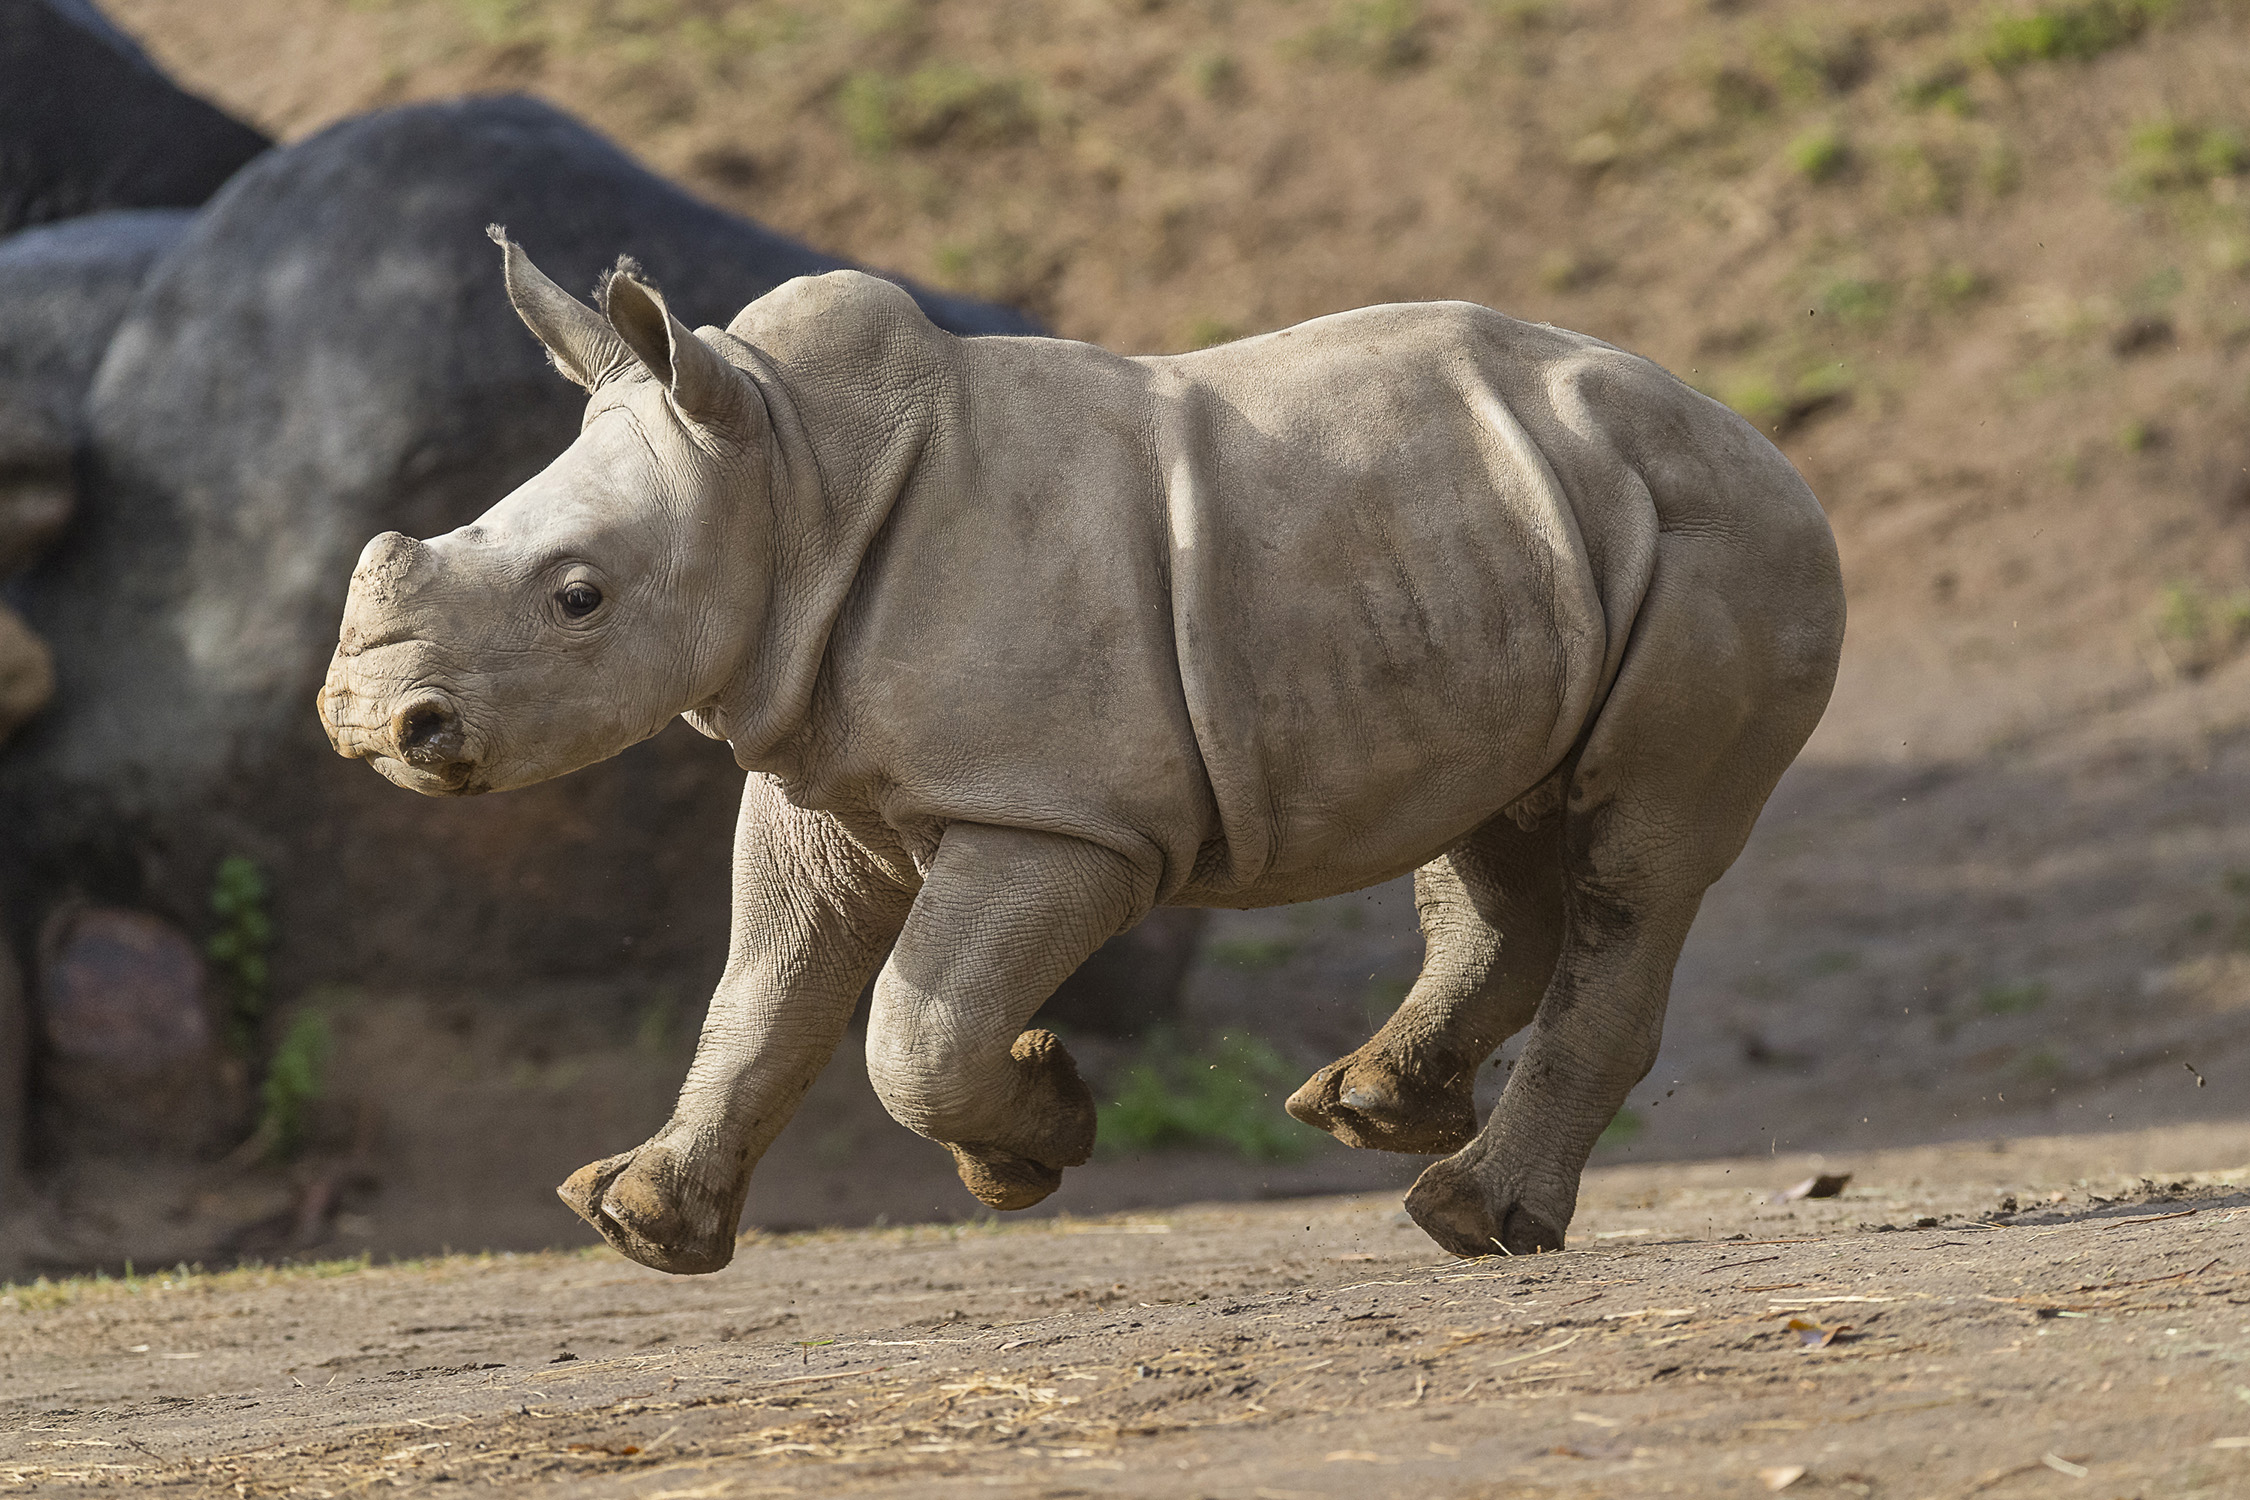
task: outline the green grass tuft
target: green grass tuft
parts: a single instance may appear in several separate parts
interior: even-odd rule
[[[1912,110],[1942,109],[1964,119],[1974,111],[1973,101],[1968,91],[1970,71],[1967,65],[1956,59],[1949,59],[1907,80],[1899,89],[1897,97],[1901,104]]]
[[[835,104],[838,120],[854,147],[865,156],[882,156],[895,150],[930,148],[938,145],[997,146],[1020,140],[1034,132],[1037,123],[1027,86],[1019,79],[992,77],[960,64],[933,62],[917,68],[900,78],[869,70],[853,74],[840,85]]]
[[[1929,278],[1929,290],[1932,301],[1941,308],[1956,309],[1989,295],[1992,290],[1991,280],[1970,266],[1957,263],[1949,263],[1938,268]]]
[[[1397,72],[1416,67],[1428,60],[1430,51],[1418,0],[1340,0],[1327,20],[1290,42],[1289,50],[1315,61],[1353,63],[1377,72]]]
[[[1188,348],[1198,350],[1207,349],[1235,341],[1243,336],[1240,328],[1229,320],[1208,316],[1197,316],[1190,321],[1187,336]]]
[[[2125,180],[2127,191],[2143,195],[2205,188],[2215,182],[2250,172],[2250,144],[2239,131],[2167,119],[2143,124],[2129,134]]]
[[[2028,980],[1989,985],[1979,992],[1979,1007],[1988,1014],[2001,1015],[2028,1013],[2041,1007],[2049,996],[2048,986],[2042,981]]]
[[[1185,1050],[1173,1035],[1158,1032],[1145,1043],[1140,1060],[1128,1069],[1113,1101],[1098,1108],[1098,1153],[1106,1157],[1188,1147],[1225,1147],[1248,1159],[1284,1161],[1303,1157],[1313,1144],[1311,1131],[1286,1115],[1280,1102],[1294,1086],[1295,1076],[1278,1054],[1260,1040],[1230,1033],[1221,1036],[1208,1054]]]
[[[1196,93],[1209,100],[1224,101],[1238,96],[1242,87],[1241,68],[1236,59],[1226,51],[1210,50],[1197,53],[1189,59],[1186,68],[1188,78]]]
[[[1645,1123],[1636,1111],[1625,1107],[1619,1111],[1597,1139],[1596,1147],[1621,1147],[1629,1144],[1645,1132]]]
[[[1828,283],[1820,292],[1820,306],[1824,313],[1849,326],[1870,327],[1881,324],[1889,315],[1894,299],[1894,290],[1887,282],[1852,278],[1839,278]]]
[[[2183,675],[2197,676],[2236,654],[2250,639],[2250,589],[2214,597],[2193,583],[2176,582],[2162,590],[2153,613],[2152,626],[2165,656]],[[2140,438],[2141,450],[2150,446],[2157,440],[2151,435]]]
[[[1988,24],[1982,50],[1983,60],[2003,74],[2033,63],[2091,60],[2135,41],[2171,8],[2170,0],[2075,0],[2071,3],[2041,5],[2027,13],[1994,17]]]
[[[1801,176],[1813,183],[1827,183],[1841,177],[1851,164],[1851,149],[1843,133],[1835,125],[1821,125],[1800,135],[1788,144],[1785,154],[1790,166]]]

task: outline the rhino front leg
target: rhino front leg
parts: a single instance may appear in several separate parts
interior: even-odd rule
[[[1507,813],[1491,819],[1443,856],[1415,872],[1415,900],[1426,949],[1422,970],[1405,1002],[1372,1039],[1348,1056],[1319,1071],[1286,1102],[1289,1114],[1355,1147],[1413,1153],[1446,1153],[1467,1145],[1477,1131],[1473,1092],[1478,1068],[1502,1042],[1531,1021],[1556,965],[1563,929],[1562,821],[1558,804],[1526,829]]]
[[[1094,1104],[1071,1059],[1051,1032],[1023,1027],[1056,988],[1093,950],[1148,910],[1155,877],[1113,851],[1069,837],[975,824],[954,824],[944,833],[891,958],[877,981],[868,1040],[869,1075],[886,1108],[902,1125],[951,1149],[964,1184],[981,1200],[998,1209],[1028,1208],[1059,1187],[1062,1169],[1087,1160],[1096,1131]]]
[[[913,895],[896,870],[854,839],[834,819],[789,805],[771,779],[754,773],[748,780],[736,835],[731,953],[704,1023],[696,1055],[671,1120],[640,1148],[583,1167],[558,1189],[559,1196],[623,1254],[652,1268],[683,1274],[715,1271],[729,1263],[752,1171],[835,1051],[869,974],[901,927]]]

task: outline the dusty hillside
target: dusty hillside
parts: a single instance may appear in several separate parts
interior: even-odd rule
[[[1775,428],[1838,519],[1856,611],[1844,693],[1814,753],[1833,760],[1976,753],[2080,704],[2113,700],[2231,643],[2241,624],[2226,614],[2250,509],[2242,419],[2250,224],[2240,192],[2250,150],[2238,85],[2250,46],[2250,13],[2215,0],[2068,0],[2019,15],[1976,3],[1626,3],[1622,0],[970,0],[809,5],[750,0],[274,0],[121,0],[110,9],[191,85],[286,138],[378,104],[467,90],[528,89],[576,110],[702,194],[812,240],[932,281],[1032,305],[1062,332],[1137,353],[1184,348],[1380,299],[1458,297],[1589,331],[1655,357]]]

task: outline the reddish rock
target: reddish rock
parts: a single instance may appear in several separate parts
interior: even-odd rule
[[[192,940],[152,913],[86,906],[57,915],[42,938],[36,1009],[42,1052],[38,1072],[42,1133],[50,1147],[73,1152],[126,1150],[194,1154],[222,1144],[240,1109],[241,1074],[219,1045],[203,958]]]

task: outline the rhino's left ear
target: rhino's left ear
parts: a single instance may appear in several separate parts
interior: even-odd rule
[[[656,379],[667,388],[681,414],[700,425],[723,429],[740,421],[747,413],[747,398],[753,393],[747,378],[670,313],[660,292],[640,279],[637,266],[622,260],[601,287],[604,311],[620,338]]]

